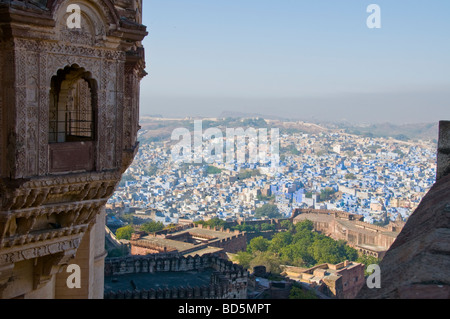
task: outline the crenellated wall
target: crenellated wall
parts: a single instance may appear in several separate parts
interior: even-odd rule
[[[213,269],[209,285],[205,286],[189,287],[178,287],[163,289],[144,289],[132,291],[105,291],[105,299],[174,299],[178,298],[195,299],[246,299],[247,287],[248,273],[244,268],[218,256],[211,254],[200,256],[195,256],[183,257],[176,253],[167,253],[165,254],[106,259],[105,268],[105,278],[120,277],[120,275],[138,274],[147,273],[152,274],[160,272],[182,272],[203,271],[206,269]],[[185,276],[189,276],[188,272]]]

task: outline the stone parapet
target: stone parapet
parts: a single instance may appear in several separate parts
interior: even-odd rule
[[[175,299],[179,298],[186,299],[232,299],[234,298],[245,299],[247,290],[248,273],[244,268],[214,254],[200,255],[184,257],[176,253],[161,254],[144,256],[135,256],[120,258],[115,258],[107,259],[105,263],[105,278],[117,277],[121,275],[140,274],[145,273],[152,274],[160,272],[182,272],[203,271],[206,269],[213,269],[209,285],[204,285],[192,287],[183,287],[183,286],[164,289],[145,289],[130,291],[105,291],[105,299]]]

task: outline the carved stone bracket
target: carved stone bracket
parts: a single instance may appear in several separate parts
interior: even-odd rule
[[[10,249],[3,251],[0,255],[0,300],[2,297],[2,293],[8,286],[14,282],[14,265],[18,262],[25,260],[35,260],[33,271],[33,285],[34,289],[38,289],[50,281],[53,275],[57,273],[74,258],[82,239],[82,235],[77,235],[58,241],[34,246],[24,250]]]
[[[67,265],[71,259],[75,258],[76,249],[71,249],[55,254],[42,257],[37,259],[34,269],[34,274],[33,289],[39,289],[50,281],[55,274],[59,273],[63,266]]]
[[[79,246],[84,233],[74,235],[65,237],[66,238],[58,238],[47,242],[30,244],[26,247],[11,248],[2,250],[0,255],[0,267],[2,267],[1,265],[11,265],[18,262],[55,254],[60,253],[65,251],[69,251],[76,250]]]
[[[81,174],[68,176],[32,179],[13,183],[8,180],[0,179],[0,190],[2,194],[0,205],[0,211],[4,211],[21,210],[51,204],[58,203],[95,200],[100,199],[107,199],[112,195],[121,178],[121,173],[118,171],[93,174]]]

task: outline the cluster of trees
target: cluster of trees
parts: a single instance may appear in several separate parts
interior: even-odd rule
[[[284,154],[283,155],[287,154],[296,155],[300,155],[300,152],[294,144],[290,144],[290,145],[283,147],[280,148],[280,154]]]
[[[117,229],[115,233],[115,235],[120,241],[120,239],[124,239],[128,240],[131,239],[131,236],[135,231],[134,227],[130,225],[128,225]]]
[[[206,173],[209,175],[214,175],[219,174],[223,171],[222,170],[214,166],[208,165],[206,168]]]
[[[327,201],[331,199],[332,197],[336,192],[336,190],[332,188],[328,187],[323,189],[322,189],[318,197],[320,201]]]
[[[281,272],[280,265],[289,265],[308,268],[319,264],[326,263],[336,264],[346,260],[362,262],[358,260],[359,258],[357,251],[349,246],[343,241],[335,241],[334,239],[318,233],[313,230],[313,222],[306,220],[295,225],[288,221],[283,221],[288,227],[287,231],[280,232],[274,235],[270,240],[266,239],[261,236],[252,239],[247,247],[246,251],[237,253],[236,260],[244,267],[250,269],[259,265],[264,265],[268,271],[275,273]],[[374,257],[369,263],[377,263]]]
[[[318,298],[314,291],[303,288],[300,284],[296,283],[294,283],[290,291],[289,298],[290,299],[318,299]]]
[[[317,196],[318,201],[322,201],[321,202],[330,200],[336,192],[336,191],[334,188],[328,187],[323,189],[320,191],[321,192],[316,194]],[[305,197],[308,198],[312,198],[313,194],[313,192],[311,191],[309,191],[305,193]]]
[[[247,170],[243,170],[238,173],[238,179],[240,180],[244,180],[254,176],[260,176],[261,174],[259,170],[257,169],[245,169]]]
[[[279,211],[278,207],[274,204],[268,203],[260,207],[255,210],[255,217],[258,218],[266,217],[274,219],[277,218],[281,218],[282,216]]]
[[[269,201],[273,202],[275,200],[276,196],[274,195],[268,196],[260,194],[258,194],[257,197],[258,200],[263,201]]]
[[[117,229],[115,233],[115,235],[119,240],[122,239],[130,240],[133,233],[137,231],[143,231],[147,233],[151,233],[163,230],[166,228],[163,223],[159,222],[151,221],[142,224],[138,226],[128,225]]]
[[[272,231],[276,230],[276,225],[268,223],[265,223],[252,225],[244,223],[245,224],[237,225],[232,227],[232,230],[237,230],[241,232],[253,232]]]
[[[217,217],[215,217],[206,221],[202,220],[194,222],[194,224],[199,225],[208,226],[213,228],[215,227],[222,228],[227,229],[225,228],[230,228],[228,223],[225,221]]]
[[[240,225],[233,226],[221,219],[216,217],[206,221],[202,220],[194,222],[194,224],[199,225],[221,228],[226,229],[237,230],[241,232],[253,232],[274,231],[276,230],[276,225],[268,223],[264,223],[258,224],[253,225],[244,223]]]

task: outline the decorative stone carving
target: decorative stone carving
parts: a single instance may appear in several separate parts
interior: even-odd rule
[[[34,268],[34,280],[33,285],[35,290],[40,288],[51,280],[52,276],[59,272],[62,267],[63,266],[68,264],[70,260],[74,258],[76,253],[76,249],[69,250],[65,250],[51,255],[49,255],[39,258]]]
[[[46,284],[64,264],[74,256],[84,235],[91,230],[100,212],[120,181],[122,173],[130,165],[138,146],[135,136],[138,126],[136,114],[139,103],[138,88],[140,79],[145,73],[144,55],[128,54],[129,50],[137,51],[146,34],[146,28],[140,24],[142,0],[129,2],[108,0],[88,1],[84,0],[74,1],[69,0],[15,1],[0,0],[1,19],[0,24],[0,97],[0,293],[5,286],[10,284],[14,263],[26,260],[36,259],[33,288],[37,289]],[[72,102],[88,107],[90,102],[95,114],[94,136],[87,154],[92,157],[92,165],[82,165],[78,168],[61,165],[53,165],[52,149],[49,144],[50,120],[58,119],[57,112],[61,109],[51,107],[68,101],[54,101],[58,88],[53,87],[52,81],[65,67],[75,67],[88,73],[94,87],[87,89],[85,81],[77,85]],[[67,4],[76,3],[81,7],[81,29],[69,29],[66,22],[68,17]],[[132,72],[134,80],[126,87],[127,71]],[[125,96],[131,101],[130,108],[124,109]],[[131,131],[129,140],[123,141],[124,131]],[[81,116],[77,122],[84,123],[89,121]],[[125,6],[129,4],[133,5],[133,13]],[[80,124],[82,128],[87,129],[87,124]],[[126,65],[134,65],[130,70]]]

